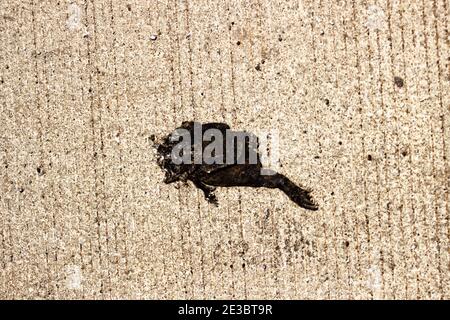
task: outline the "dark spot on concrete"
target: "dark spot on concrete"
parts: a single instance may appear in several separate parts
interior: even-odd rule
[[[339,141],[338,144],[341,145],[342,145],[342,141]]]
[[[279,42],[283,41],[283,37],[282,39],[281,35],[278,36],[278,40]]]
[[[19,193],[23,193],[24,192],[24,188],[23,187],[19,187],[18,189]]]
[[[334,196],[335,193],[333,192],[335,191],[331,192],[331,196]]]
[[[314,159],[320,159],[320,156],[316,155],[318,156],[314,156]]]
[[[270,216],[270,210],[268,207],[265,211],[265,217],[264,217],[266,221]]]
[[[259,62],[255,67],[255,68],[257,71],[261,71],[261,66]]]
[[[408,154],[409,153],[405,150],[404,149],[401,153],[403,157],[407,156]]]
[[[127,4],[126,6],[129,12],[130,10],[131,12],[131,4]]]
[[[241,43],[242,42],[238,41],[236,43],[239,47]]]
[[[320,35],[323,36],[324,36],[325,32],[323,31],[321,31]]]
[[[242,268],[246,268],[244,267],[246,266],[244,262],[242,265]]]
[[[394,81],[395,85],[399,88],[402,88],[404,85],[404,81],[401,77],[396,76],[394,77]]]
[[[367,161],[372,161],[372,155],[368,154],[367,159],[369,160]]]
[[[345,241],[345,246],[348,247],[349,247],[350,243],[349,241]]]
[[[325,99],[324,101],[327,106],[329,106],[330,102],[329,99]]]
[[[39,166],[40,167],[36,167],[38,168],[36,169],[39,176],[45,175],[44,174],[45,172],[43,168]]]

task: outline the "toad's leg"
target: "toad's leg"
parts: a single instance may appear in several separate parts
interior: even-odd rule
[[[283,191],[290,199],[301,207],[306,209],[313,210],[317,210],[318,208],[311,195],[311,190],[306,189],[302,188],[294,183],[288,178],[281,174],[277,173],[274,175],[268,175],[260,176],[260,180],[263,186],[270,188],[277,188]]]
[[[213,172],[202,178],[202,182],[208,185],[213,186],[230,187],[237,186],[277,188],[283,191],[290,199],[303,208],[311,210],[317,210],[318,208],[311,196],[310,190],[304,189],[298,186],[285,176],[275,172],[271,175],[261,175],[261,167],[258,165],[233,165]]]
[[[214,191],[217,189],[202,182],[198,179],[194,179],[193,182],[195,186],[203,191],[205,198],[207,201],[217,206],[218,206],[218,201],[214,193]]]

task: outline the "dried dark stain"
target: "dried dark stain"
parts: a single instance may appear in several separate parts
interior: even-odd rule
[[[401,77],[396,76],[394,77],[394,81],[395,85],[399,88],[402,88],[404,85],[404,81]]]
[[[245,145],[246,160],[244,164],[237,164],[237,157],[235,155],[234,164],[207,164],[203,162],[202,164],[174,164],[170,159],[173,147],[179,142],[170,140],[171,133],[163,139],[162,143],[156,145],[158,156],[158,164],[165,172],[165,177],[164,182],[168,184],[179,181],[184,182],[190,181],[198,188],[202,190],[207,201],[216,205],[218,201],[214,193],[217,187],[252,187],[256,188],[261,187],[280,189],[294,202],[301,207],[310,210],[317,210],[318,207],[311,195],[311,190],[305,189],[293,183],[290,179],[283,175],[275,172],[273,175],[261,175],[262,166],[259,153],[257,153],[257,164],[250,164],[248,158],[250,147],[248,140]],[[202,133],[209,129],[215,129],[220,130],[224,137],[230,128],[226,123],[204,123],[202,126]],[[186,129],[191,133],[192,145],[194,144],[194,122],[190,121],[188,122],[183,122],[182,126],[176,129]],[[203,149],[211,142],[203,141]],[[226,152],[226,144],[224,140],[223,151],[225,155]],[[242,132],[232,131],[232,133],[244,133]]]
[[[41,167],[37,167],[36,172],[37,170],[38,175],[41,176],[45,174],[45,172],[43,168]]]

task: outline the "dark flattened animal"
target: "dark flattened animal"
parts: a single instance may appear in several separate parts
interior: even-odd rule
[[[253,134],[243,131],[231,131],[229,126],[224,123],[206,123],[202,124],[190,121],[184,123],[173,132],[163,139],[162,143],[156,145],[158,157],[157,163],[165,172],[165,177],[164,182],[168,184],[179,181],[184,182],[190,181],[198,188],[202,190],[207,201],[216,205],[219,203],[214,193],[217,187],[256,187],[277,188],[281,190],[294,202],[301,207],[310,210],[317,210],[318,206],[312,198],[309,190],[298,186],[285,176],[272,170],[271,174],[262,174],[263,168],[257,148],[258,146],[258,139]],[[194,129],[195,125],[200,126],[202,138],[205,132],[210,129],[215,129],[221,132],[224,138],[228,131],[234,134],[244,134],[257,140],[256,144],[250,143],[250,139],[245,139],[244,153],[240,153],[238,149],[237,143],[233,144],[234,148],[234,157],[232,163],[228,161],[221,163],[214,163],[206,162],[203,158],[198,162],[185,163],[175,164],[172,158],[172,154],[173,148],[180,142],[173,138],[173,133],[180,129],[189,132],[191,151],[194,151],[196,142],[194,138]],[[227,144],[224,139],[222,148],[223,156],[227,153],[227,147],[230,148]],[[257,156],[255,161],[251,162],[249,156],[251,151],[255,152]],[[202,151],[212,142],[205,141],[201,139]],[[243,161],[239,162],[237,158],[244,155]],[[215,153],[214,156],[222,156]]]

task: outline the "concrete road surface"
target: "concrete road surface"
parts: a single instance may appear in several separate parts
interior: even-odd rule
[[[233,0],[87,1],[14,1],[0,0],[0,298],[7,299],[164,299],[168,298],[313,299],[450,299],[449,195],[450,121],[449,26],[450,4],[448,0],[330,1]],[[192,184],[165,185],[163,171],[157,166],[151,135],[161,138],[185,121],[225,122],[236,130],[275,130],[279,137],[279,170],[295,182],[312,189],[320,210],[313,212],[298,207],[277,189],[219,188],[216,193],[220,206],[210,205]]]

